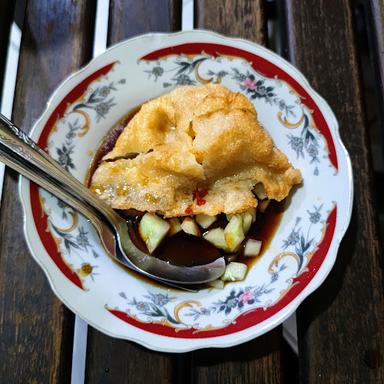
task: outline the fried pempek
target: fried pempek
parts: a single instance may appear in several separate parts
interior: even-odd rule
[[[142,211],[157,212],[167,217],[180,216],[203,213],[209,215],[243,212],[249,208],[257,206],[257,199],[252,191],[256,184],[261,183],[268,198],[280,201],[288,195],[292,186],[301,182],[301,172],[292,167],[285,155],[275,147],[270,136],[259,124],[254,106],[243,94],[235,93],[220,85],[209,84],[202,86],[183,86],[144,104],[120,135],[113,150],[106,155],[92,177],[91,190],[114,208],[123,209],[133,208]],[[123,158],[132,153],[140,153],[135,159]]]

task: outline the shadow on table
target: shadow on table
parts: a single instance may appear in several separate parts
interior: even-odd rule
[[[287,382],[297,382],[298,376],[293,372],[298,372],[298,365],[297,358],[284,341],[282,335],[282,329],[281,326],[255,339],[240,345],[228,348],[211,349],[206,349],[195,351],[190,354],[191,358],[190,362],[194,378],[191,382],[227,382],[254,382],[256,376],[263,382],[263,378],[273,376],[277,383],[283,380],[286,376],[291,379]]]
[[[255,339],[240,345],[228,348],[220,348],[214,349],[210,348],[201,350],[194,352],[194,364],[201,366],[207,366],[221,364],[230,361],[236,362],[237,361],[243,362],[247,361],[251,361],[267,357],[274,353],[279,351],[281,346],[281,329],[279,328]]]

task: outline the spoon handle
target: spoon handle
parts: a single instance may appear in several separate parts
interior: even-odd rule
[[[46,173],[56,180],[60,180],[62,187],[69,192],[79,200],[84,202],[96,209],[115,227],[121,225],[123,220],[105,203],[99,199],[93,194],[79,181],[68,172],[63,169],[61,165],[57,162],[42,149],[28,136],[8,119],[4,115],[0,114],[0,142],[6,147],[14,153],[19,155],[24,158],[39,169]]]
[[[110,229],[101,219],[94,210],[85,203],[73,196],[68,192],[59,184],[47,174],[43,172],[18,154],[10,150],[2,144],[2,138],[0,132],[0,161],[37,184],[82,214],[93,223],[107,252],[113,257],[115,257],[115,239]]]

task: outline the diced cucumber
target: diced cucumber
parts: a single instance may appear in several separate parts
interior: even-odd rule
[[[228,252],[228,248],[227,243],[225,239],[224,230],[221,228],[215,228],[210,230],[203,235],[204,238],[218,248],[223,250]]]
[[[262,200],[264,201],[260,201],[258,207],[259,211],[263,213],[266,210],[270,203],[270,200]]]
[[[146,244],[148,249],[149,253],[153,252],[167,234],[170,228],[169,223],[156,215],[152,213],[146,213],[141,219],[139,225],[139,232],[142,238]]]
[[[196,218],[196,222],[203,228],[206,229],[210,226],[216,221],[217,217],[218,216],[211,216],[203,214],[197,214],[195,220]]]
[[[181,231],[182,229],[178,218],[171,218],[173,219],[169,219],[168,222],[170,224],[170,228],[168,234],[170,236],[171,236]]]
[[[248,239],[245,245],[244,250],[244,256],[247,257],[254,257],[258,256],[261,250],[262,244],[262,242],[258,240],[252,239]]]
[[[247,265],[237,262],[230,262],[226,267],[224,273],[220,278],[221,280],[226,281],[240,281],[244,280],[245,277],[247,272]]]
[[[267,198],[267,195],[265,193],[264,187],[262,183],[261,182],[257,184],[256,184],[253,190],[253,191],[256,195],[259,200],[263,200]]]
[[[252,214],[247,211],[242,214],[243,226],[243,231],[245,235],[249,230],[252,224],[253,218],[252,219]]]
[[[255,222],[256,220],[256,208],[249,208],[246,212],[250,213],[252,216],[252,222]]]
[[[200,230],[196,223],[192,218],[188,217],[186,217],[181,224],[181,227],[183,231],[187,233],[195,236],[199,236],[201,235]]]
[[[235,252],[239,247],[244,239],[243,222],[241,215],[234,215],[230,221],[227,225],[224,230],[225,239],[228,246],[229,252]]]
[[[211,287],[217,289],[223,289],[224,287],[224,281],[219,279],[217,280],[215,280],[207,283],[209,287]]]
[[[226,217],[227,221],[230,221],[233,216],[235,215],[233,214],[226,214]]]

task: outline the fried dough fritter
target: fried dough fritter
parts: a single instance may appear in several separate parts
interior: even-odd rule
[[[268,198],[280,201],[287,196],[292,186],[301,182],[301,172],[293,168],[285,155],[274,146],[271,137],[259,124],[254,106],[243,94],[235,93],[220,85],[209,84],[201,86],[185,86],[177,88],[169,93],[143,104],[140,110],[128,124],[118,139],[113,149],[105,156],[93,175],[90,189],[114,208],[119,209],[133,208],[142,211],[156,212],[168,217],[182,216],[203,213],[209,215],[215,215],[221,213],[238,213],[257,206],[257,200],[252,191],[255,185],[261,182]],[[131,153],[140,153],[133,159],[125,158]]]

